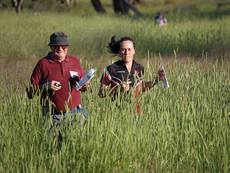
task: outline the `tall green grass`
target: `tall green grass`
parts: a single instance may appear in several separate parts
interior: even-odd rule
[[[141,104],[143,116],[137,116],[135,112],[135,105],[124,101],[119,106],[109,98],[102,99],[97,96],[100,77],[100,72],[92,81],[91,90],[83,94],[83,103],[89,111],[90,117],[84,126],[79,126],[77,122],[71,127],[67,126],[62,129],[64,140],[62,147],[58,148],[56,141],[49,132],[50,124],[49,119],[43,120],[39,103],[39,96],[30,101],[26,98],[24,86],[19,82],[29,74],[30,69],[23,69],[18,77],[12,74],[12,70],[6,71],[0,76],[0,93],[1,97],[0,108],[0,133],[1,137],[0,144],[1,153],[0,158],[0,172],[125,172],[230,172],[230,133],[229,129],[230,121],[229,115],[230,111],[230,93],[229,80],[230,65],[228,60],[217,60],[212,63],[208,60],[196,61],[189,59],[174,59],[167,61],[156,59],[146,62],[146,80],[152,78],[160,63],[164,63],[170,85],[170,89],[163,89],[160,84],[153,89],[143,94]],[[87,64],[92,66],[91,62]]]
[[[198,21],[188,21],[183,23],[170,21],[169,22],[168,26],[161,28],[155,25],[153,20],[143,18],[137,19],[132,19],[124,17],[106,16],[77,16],[64,13],[57,14],[41,13],[34,13],[30,12],[24,13],[18,16],[16,14],[2,11],[1,16],[0,44],[2,45],[0,48],[0,58],[8,58],[12,59],[16,58],[25,59],[29,59],[32,57],[40,57],[45,55],[49,49],[47,45],[49,41],[49,35],[55,31],[64,31],[70,36],[71,42],[71,53],[79,55],[83,57],[94,58],[104,56],[107,51],[106,47],[112,35],[122,36],[127,35],[133,37],[136,41],[136,47],[138,56],[145,56],[149,53],[153,55],[171,55],[175,52],[182,54],[198,56],[208,54],[216,56],[217,55],[222,55],[229,53],[230,35],[229,17],[213,20],[202,19]]]
[[[229,57],[229,17],[214,20],[202,19],[198,21],[193,21],[188,18],[187,22],[169,22],[168,26],[164,28],[157,27],[148,19],[132,19],[123,17],[105,16],[76,16],[64,13],[58,14],[24,12],[19,16],[9,12],[1,12],[0,47],[0,132],[0,172],[130,172],[230,172],[230,133],[229,129],[230,121],[230,79],[229,74],[230,70]],[[100,71],[92,81],[91,90],[83,94],[83,103],[89,111],[90,117],[85,126],[79,126],[77,122],[71,127],[67,126],[62,129],[64,140],[62,147],[58,147],[55,139],[49,131],[51,124],[49,119],[44,120],[40,108],[38,95],[32,100],[28,100],[24,92],[34,65],[38,59],[46,54],[49,49],[47,45],[49,36],[53,31],[63,31],[69,34],[71,42],[70,52],[81,56],[84,68],[95,67],[99,68],[110,63],[113,59],[107,52],[106,46],[111,36],[115,34],[119,36],[128,35],[136,39],[136,51],[138,60],[145,66],[145,79],[149,80],[154,76],[160,64],[164,64],[170,84],[170,88],[166,90],[157,85],[153,90],[147,92],[142,95],[141,105],[143,116],[139,117],[135,112],[135,104],[124,101],[118,107],[116,102],[112,102],[110,98],[101,99],[97,96],[100,77]],[[191,59],[203,54],[206,59]],[[160,55],[170,55],[169,59],[162,59]],[[192,55],[181,59],[179,54]],[[217,60],[213,60],[212,56],[218,56]]]

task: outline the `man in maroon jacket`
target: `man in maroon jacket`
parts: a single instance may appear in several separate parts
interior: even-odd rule
[[[51,113],[55,124],[59,124],[67,113],[73,115],[80,112],[82,113],[83,110],[81,106],[81,91],[86,91],[88,86],[88,85],[83,86],[80,90],[77,90],[75,86],[76,82],[80,80],[84,74],[84,70],[81,65],[79,58],[72,56],[68,55],[69,42],[66,34],[62,32],[56,32],[52,34],[51,33],[49,45],[51,50],[48,55],[41,59],[37,64],[34,69],[31,77],[32,89],[27,89],[28,97],[32,98],[35,92],[31,92],[40,90],[41,94],[41,104],[43,109],[43,113]]]

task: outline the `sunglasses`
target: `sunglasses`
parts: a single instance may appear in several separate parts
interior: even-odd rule
[[[50,47],[54,48],[52,49],[57,49],[62,48],[63,50],[67,48],[69,46],[65,45],[55,45]]]

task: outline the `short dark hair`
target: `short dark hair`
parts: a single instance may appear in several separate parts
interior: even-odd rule
[[[133,39],[130,37],[126,36],[122,37],[118,40],[116,40],[116,36],[114,36],[116,35],[112,36],[111,40],[107,47],[109,48],[110,52],[115,54],[119,54],[120,48],[121,43],[124,41],[130,41],[134,44],[133,45],[135,49],[135,44]]]

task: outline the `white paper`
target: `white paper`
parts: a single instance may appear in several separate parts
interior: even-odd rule
[[[89,69],[85,75],[81,78],[79,82],[76,82],[76,89],[78,90],[82,89],[80,88],[86,84],[86,82],[87,82],[91,80],[93,78],[96,71],[96,69],[92,69],[94,68],[90,69]]]

